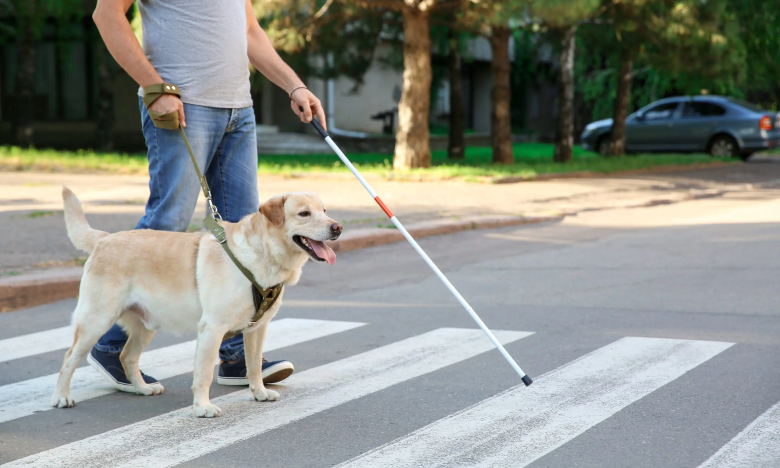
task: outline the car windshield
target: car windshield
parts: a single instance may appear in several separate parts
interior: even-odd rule
[[[760,112],[764,110],[759,106],[749,102],[740,99],[734,98],[728,98],[729,101],[735,104],[755,112]]]

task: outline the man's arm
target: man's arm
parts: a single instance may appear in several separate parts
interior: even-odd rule
[[[143,52],[125,15],[135,0],[99,0],[92,17],[109,51],[120,66],[142,87],[164,82]],[[178,111],[181,125],[186,127],[182,102],[174,95],[163,95],[150,104],[149,109],[164,114],[174,111]]]
[[[261,27],[255,17],[250,0],[246,0],[248,55],[250,63],[267,78],[291,95],[291,107],[294,113],[300,117],[301,121],[306,123],[310,122],[315,114],[320,122],[327,130],[325,114],[320,101],[307,89],[303,88],[304,84],[293,70],[283,61],[274,48],[267,35]],[[302,112],[299,107],[303,108]]]

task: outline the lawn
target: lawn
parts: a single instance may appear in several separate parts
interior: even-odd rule
[[[724,158],[715,158],[700,154],[647,154],[633,155],[617,158],[603,158],[595,153],[582,151],[580,147],[575,147],[573,160],[566,164],[553,163],[552,159],[553,145],[540,143],[514,144],[515,165],[498,165],[490,163],[491,149],[486,147],[472,147],[467,149],[465,160],[455,161],[447,159],[445,151],[433,151],[432,156],[432,168],[398,171],[392,170],[392,156],[385,154],[354,154],[348,155],[361,172],[380,175],[389,178],[408,180],[425,180],[458,178],[473,181],[484,181],[511,176],[531,179],[539,175],[585,171],[603,173],[648,169],[660,166],[677,166],[723,162],[735,162],[739,160]],[[38,149],[23,149],[11,147],[0,147],[0,170],[21,170],[128,173],[146,173],[146,155],[140,154],[100,153],[89,151],[72,152]],[[316,173],[347,173],[347,169],[334,154],[309,154],[305,155],[258,155],[258,173],[263,174],[273,174],[295,176]]]

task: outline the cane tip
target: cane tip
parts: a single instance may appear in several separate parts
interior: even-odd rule
[[[533,380],[528,375],[524,375],[522,378],[522,380],[525,385],[526,386],[530,386],[533,382]]]

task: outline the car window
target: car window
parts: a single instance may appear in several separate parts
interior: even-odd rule
[[[760,112],[764,110],[759,106],[749,102],[740,99],[734,98],[728,98],[729,101],[740,106],[752,111],[756,112]]]
[[[644,120],[663,120],[672,118],[674,112],[678,106],[679,103],[673,102],[671,103],[666,103],[653,107],[649,109],[643,113]]]
[[[684,105],[682,114],[683,118],[709,117],[725,115],[726,109],[716,104],[708,102],[686,102]]]

